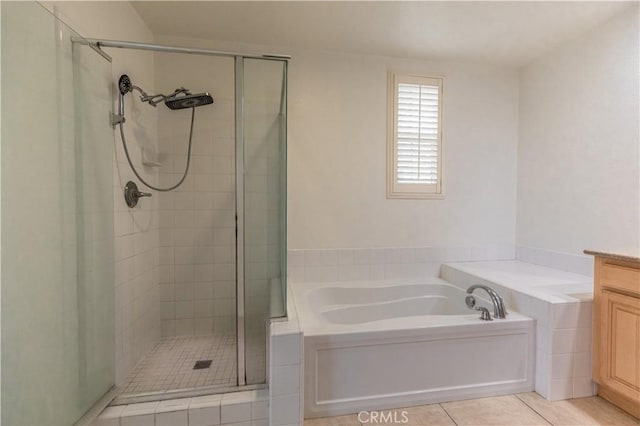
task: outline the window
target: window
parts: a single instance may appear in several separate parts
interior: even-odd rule
[[[388,198],[442,198],[442,165],[441,132],[442,79],[390,72],[388,93],[389,101],[388,140],[388,181],[387,194]]]

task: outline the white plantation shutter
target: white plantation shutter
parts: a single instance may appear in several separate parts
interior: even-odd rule
[[[441,131],[440,127],[441,116],[442,79],[392,74],[390,78],[390,96],[393,101],[391,106],[393,122],[388,124],[394,128],[390,132],[389,151],[391,164],[389,168],[390,178],[388,195],[392,197],[413,198],[428,198],[441,193]]]
[[[396,131],[397,137],[396,152],[397,160],[396,178],[399,183],[430,183],[435,184],[437,180],[438,162],[438,103],[439,91],[437,86],[400,83],[397,90],[397,110]]]

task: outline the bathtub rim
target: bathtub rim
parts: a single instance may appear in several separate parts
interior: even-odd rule
[[[326,287],[347,288],[377,288],[402,286],[443,285],[452,289],[464,296],[465,291],[459,287],[438,277],[429,277],[421,280],[391,280],[297,283],[293,285],[292,297],[295,301],[300,326],[305,336],[335,335],[361,333],[367,334],[389,332],[395,333],[409,329],[414,330],[421,330],[435,328],[446,330],[452,327],[464,325],[471,327],[477,324],[488,325],[493,323],[498,324],[505,324],[530,320],[531,318],[510,310],[506,319],[495,319],[491,321],[483,321],[479,319],[479,313],[471,310],[466,314],[435,315],[429,314],[417,316],[392,318],[353,324],[340,324],[330,323],[322,319],[318,312],[314,312],[309,299],[309,295],[313,290]],[[476,298],[483,300],[485,305],[489,302],[480,295]]]

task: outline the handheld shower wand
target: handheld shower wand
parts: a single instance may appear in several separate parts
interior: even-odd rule
[[[111,114],[112,119],[111,120],[112,127],[120,125],[126,121],[124,114],[124,95],[132,91],[133,86],[129,78],[125,73],[119,78],[118,85],[119,94],[118,99],[118,110],[117,114]]]

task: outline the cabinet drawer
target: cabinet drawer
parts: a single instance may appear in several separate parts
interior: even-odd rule
[[[639,269],[623,264],[605,262],[602,266],[600,273],[600,283],[602,287],[614,289],[636,294],[640,297],[640,269]]]

